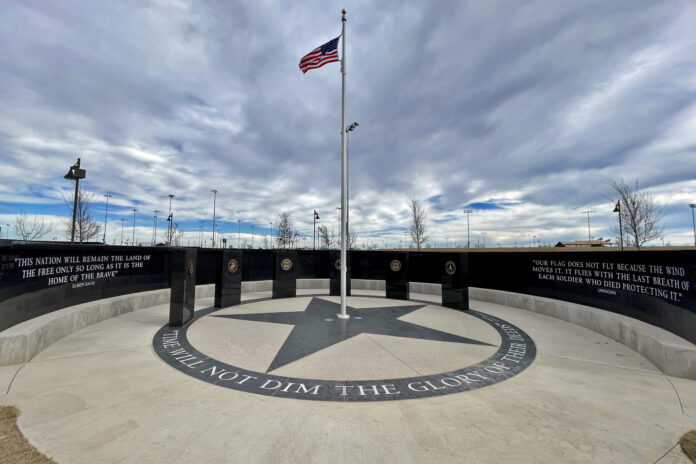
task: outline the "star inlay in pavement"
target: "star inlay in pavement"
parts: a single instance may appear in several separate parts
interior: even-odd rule
[[[340,342],[364,333],[376,334],[410,338],[491,346],[487,343],[414,324],[398,319],[427,305],[414,305],[368,308],[360,309],[346,307],[350,318],[345,320],[335,317],[340,311],[340,304],[313,297],[305,311],[231,315],[220,315],[212,317],[228,318],[273,323],[278,323],[294,325],[293,329],[271,363],[266,373]]]

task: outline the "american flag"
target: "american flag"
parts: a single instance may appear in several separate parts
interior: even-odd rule
[[[299,68],[305,73],[309,70],[318,68],[328,63],[340,61],[339,60],[337,48],[340,36],[320,46],[313,50],[302,58],[299,64]]]

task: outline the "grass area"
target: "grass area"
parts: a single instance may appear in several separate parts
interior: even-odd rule
[[[0,406],[0,464],[55,464],[55,462],[38,451],[32,446],[27,441],[17,427],[16,421],[19,416],[19,412],[15,407],[7,406]]]
[[[682,436],[679,443],[683,452],[692,462],[696,463],[696,430],[691,430],[693,431],[688,432]]]

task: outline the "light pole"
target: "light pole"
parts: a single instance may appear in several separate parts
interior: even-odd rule
[[[238,248],[241,249],[241,219],[238,219]]]
[[[157,224],[158,214],[162,211],[156,210],[154,212],[153,235],[153,245],[156,245],[157,241]]]
[[[314,238],[313,249],[316,250],[316,220],[320,218],[315,209],[314,211],[314,218],[313,216],[314,222]]]
[[[271,249],[273,249],[274,248],[273,243],[273,224],[272,222],[268,223],[270,224],[271,244]]]
[[[533,235],[533,247],[536,247],[536,235]]]
[[[355,130],[359,126],[359,122],[354,122],[346,128],[346,238],[347,248],[350,243],[350,237],[349,214],[350,209],[349,206],[349,144],[349,133]]]
[[[696,204],[689,204],[689,205],[692,210],[692,220],[694,232],[694,245],[696,248],[696,221],[694,218],[694,209],[696,208]]]
[[[168,228],[168,238],[167,242],[171,245],[173,220],[171,208],[172,203],[172,199],[175,197],[172,193],[168,195],[169,201],[169,206],[168,223],[169,221]]]
[[[219,192],[215,189],[210,190],[214,195],[214,203],[213,220],[212,231],[213,235],[212,242],[212,246],[214,249],[215,245],[215,225],[216,205],[216,194]]]
[[[9,236],[10,226],[11,228],[10,224],[6,224],[7,235],[7,239],[9,239]],[[74,224],[73,227],[74,229]]]
[[[106,198],[105,217],[104,231],[103,238],[103,244],[106,244],[106,231],[107,227],[108,209],[109,199],[113,196],[109,194],[104,194],[106,195],[102,195]]]
[[[622,222],[620,200],[617,203],[613,212],[619,213],[620,238],[620,241],[621,251],[623,251],[623,241]],[[696,231],[695,233],[695,246],[696,244]]]
[[[251,225],[252,235],[252,240],[251,244],[252,250],[254,247],[254,234],[255,236],[254,229],[254,225]]]
[[[469,215],[474,211],[470,209],[466,209],[462,211],[467,215],[467,248],[470,248],[470,238],[469,231],[470,233],[469,224]]]
[[[133,219],[132,238],[132,245],[135,246],[134,236],[135,228],[135,222],[137,209],[134,208],[132,209],[133,213]]]
[[[340,207],[336,207],[336,208],[338,211],[339,229],[342,228],[341,220],[342,208]],[[386,240],[385,242],[385,249],[386,247]],[[340,246],[342,249],[342,242]],[[343,238],[341,235],[341,239]]]
[[[120,219],[122,226],[121,239],[120,244],[123,245],[123,241],[124,223],[125,219],[123,218]]]
[[[589,210],[588,211],[584,211],[580,214],[587,214],[588,226],[588,246],[591,247],[591,238],[590,219],[590,214],[595,212],[596,211]]]
[[[86,170],[80,168],[80,164],[81,160],[78,157],[76,164],[72,165],[69,169],[68,173],[63,177],[69,180],[75,180],[75,189],[74,198],[73,213],[71,233],[71,243],[75,244],[75,235],[76,215],[78,198],[79,186],[79,180],[86,178]],[[8,231],[8,239],[9,237],[9,229]]]
[[[201,220],[200,219],[199,232],[199,247],[202,247],[202,238],[203,222],[205,221]]]
[[[485,241],[486,237],[486,233],[484,232],[482,233],[483,237],[483,245],[484,249],[486,247],[486,243]]]

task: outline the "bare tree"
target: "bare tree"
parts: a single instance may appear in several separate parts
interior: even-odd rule
[[[409,209],[411,213],[411,222],[409,230],[412,241],[416,244],[418,250],[428,240],[428,236],[426,235],[427,229],[427,216],[425,207],[421,201],[415,198],[414,198],[409,201]]]
[[[44,218],[40,218],[35,215],[31,221],[23,212],[15,218],[14,226],[17,234],[21,236],[23,241],[34,240],[43,236],[50,232],[52,229],[51,225],[46,225],[44,222]]]
[[[357,232],[353,232],[349,230],[348,237],[349,238],[348,243],[348,249],[353,249],[357,244],[358,234]]]
[[[358,234],[357,232],[352,232],[349,228],[348,233],[348,249],[350,249],[354,248],[357,242]],[[341,245],[341,240],[340,236],[336,236],[333,241],[335,243],[340,247]],[[333,229],[331,232],[332,236],[333,234]]]
[[[340,238],[336,234],[334,228],[330,229],[326,226],[319,226],[317,230],[319,235],[320,248],[325,249],[330,247],[335,244],[340,244]]]
[[[640,184],[637,180],[633,183],[629,183],[621,179],[610,183],[614,195],[618,196],[619,211],[624,241],[628,246],[632,246],[638,249],[647,242],[662,237],[662,229],[660,223],[664,216],[663,208],[657,204],[651,192],[644,184]],[[618,216],[613,229],[618,238],[621,234]]]
[[[284,248],[291,247],[297,238],[298,234],[294,227],[292,219],[288,211],[285,211],[278,214],[277,230],[276,239],[279,248]]]
[[[78,191],[76,214],[75,233],[75,240],[80,243],[87,241],[96,236],[100,233],[102,227],[101,223],[93,219],[91,205],[93,201],[94,193],[87,192],[81,188]],[[65,231],[68,237],[71,237],[72,227],[73,198],[68,199],[64,195],[64,200],[69,209],[71,214],[65,222]]]
[[[320,248],[324,249],[328,248],[332,245],[334,240],[334,236],[333,231],[329,231],[328,227],[324,225],[320,225],[317,230],[319,237]]]
[[[172,246],[182,246],[183,232],[182,230],[179,230],[179,224],[175,222],[171,230],[171,242],[170,242]]]

